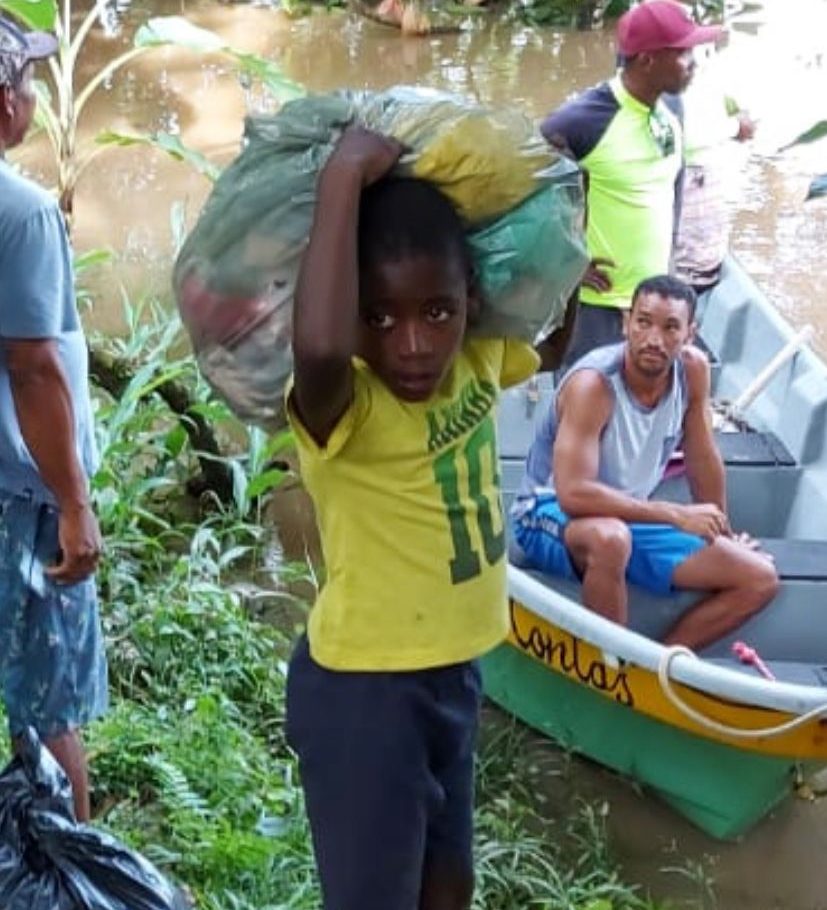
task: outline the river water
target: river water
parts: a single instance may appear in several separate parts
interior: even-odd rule
[[[424,38],[403,38],[397,32],[339,11],[292,20],[272,8],[201,0],[142,0],[114,8],[87,42],[79,64],[79,85],[130,44],[136,26],[151,15],[182,14],[239,48],[276,59],[291,78],[319,91],[343,86],[377,88],[403,83],[449,88],[491,104],[513,106],[539,118],[571,94],[605,77],[613,69],[614,49],[610,32],[576,33],[535,29],[482,17],[467,31]],[[731,40],[721,59],[727,90],[759,119],[757,139],[743,148],[732,143],[727,185],[735,216],[732,246],[776,306],[795,324],[813,323],[816,348],[827,354],[827,313],[820,297],[822,263],[827,247],[827,200],[803,203],[811,175],[827,171],[827,141],[777,154],[777,150],[818,119],[827,118],[827,0],[769,0],[732,20]],[[792,800],[740,845],[719,845],[700,835],[652,799],[587,762],[570,762],[545,741],[531,747],[558,769],[547,777],[544,796],[552,807],[567,804],[577,794],[607,802],[609,831],[628,876],[695,909],[711,905],[705,887],[714,880],[721,910],[826,910],[827,886],[823,858],[827,850],[827,805]],[[123,324],[120,285],[136,296],[146,291],[166,293],[173,245],[170,211],[180,205],[191,224],[210,187],[204,178],[157,152],[133,148],[105,151],[82,178],[76,198],[74,240],[78,250],[105,245],[116,251],[115,266],[92,278],[99,296],[89,320],[101,330],[117,332]],[[90,103],[82,121],[82,142],[88,146],[105,127],[125,132],[166,130],[221,164],[237,152],[244,112],[268,107],[261,95],[244,91],[224,61],[166,48],[145,56],[117,76]],[[30,172],[47,183],[54,178],[43,138],[36,137],[16,156]],[[287,496],[281,509],[295,529],[308,527],[307,503]]]
[[[206,0],[140,0],[113,12],[87,43],[79,67],[79,84],[130,43],[135,26],[152,14],[179,14],[219,33],[232,45],[276,59],[290,77],[316,91],[342,86],[380,88],[400,83],[423,84],[454,90],[491,104],[513,106],[539,118],[576,91],[603,78],[613,68],[614,48],[610,32],[568,33],[477,17],[477,25],[461,33],[404,39],[396,31],[338,11],[292,20],[274,9]],[[742,148],[731,142],[728,193],[736,213],[732,246],[772,300],[794,324],[814,323],[817,348],[827,354],[827,316],[818,291],[827,234],[827,199],[803,203],[811,175],[827,170],[827,141],[775,155],[776,150],[818,119],[825,118],[827,0],[769,0],[732,20],[731,41],[721,60],[727,90],[760,121],[756,140]],[[209,189],[205,179],[158,153],[142,149],[118,149],[101,154],[80,181],[74,242],[81,249],[105,244],[120,252],[118,280],[137,290],[166,287],[171,246],[170,207],[182,202],[191,222]],[[104,127],[126,131],[163,130],[179,133],[184,142],[222,163],[237,151],[243,113],[265,106],[260,96],[246,95],[226,63],[167,48],[141,58],[91,101],[81,125],[86,144]],[[110,300],[100,303],[92,321],[106,330],[118,327],[120,304],[113,280],[100,278]],[[33,140],[21,156],[27,168],[48,180],[50,171],[43,141]]]

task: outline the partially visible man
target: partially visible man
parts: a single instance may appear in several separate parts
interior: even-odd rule
[[[576,321],[565,361],[569,365],[594,347],[621,339],[623,312],[629,308],[634,288],[643,278],[668,271],[680,205],[683,143],[677,96],[687,88],[694,72],[693,47],[717,39],[722,29],[697,25],[681,5],[671,0],[646,0],[620,18],[617,28],[617,44],[623,67],[614,78],[588,90],[553,113],[542,123],[542,133],[550,143],[573,156],[584,170],[587,183],[587,245],[592,260],[581,285]],[[664,99],[664,94],[670,95],[671,110]]]
[[[5,160],[5,151],[21,142],[32,121],[35,105],[33,63],[57,51],[56,39],[44,33],[24,33],[13,23],[0,17],[0,672],[12,740],[32,725],[62,766],[72,782],[77,817],[85,822],[90,816],[87,765],[78,728],[105,710],[107,703],[107,675],[93,574],[101,551],[100,531],[89,502],[88,479],[96,460],[88,382],[87,350],[75,303],[71,255],[62,217],[52,196],[16,173]]]
[[[725,93],[723,75],[720,70],[720,57],[711,46],[706,54],[699,54],[698,70],[684,97],[685,171],[681,211],[674,251],[674,273],[700,294],[709,290],[718,282],[723,261],[728,252],[732,217],[727,197],[727,183],[731,183],[732,177],[727,166],[728,148],[734,141],[743,143],[753,138],[757,126],[747,112],[739,108],[735,101]]]
[[[772,560],[733,537],[727,516],[724,467],[711,430],[709,365],[704,355],[690,344],[694,334],[695,292],[674,277],[660,276],[641,282],[635,293],[625,327],[626,341],[595,350],[577,362],[564,377],[530,451],[522,489],[513,508],[514,537],[528,566],[582,583],[583,602],[589,608],[623,625],[627,619],[627,580],[662,596],[678,588],[705,592],[709,595],[677,621],[664,640],[697,649],[728,633],[769,603],[779,587]],[[679,443],[682,447],[693,503],[688,505],[649,499]]]

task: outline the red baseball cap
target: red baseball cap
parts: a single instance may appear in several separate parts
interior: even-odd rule
[[[723,31],[722,26],[702,26],[696,23],[684,6],[673,0],[645,0],[624,14],[619,20],[617,26],[618,52],[627,58],[643,52],[673,48],[684,49],[716,41]]]

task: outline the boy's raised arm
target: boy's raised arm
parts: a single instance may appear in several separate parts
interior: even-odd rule
[[[303,424],[319,445],[324,445],[353,397],[351,359],[357,349],[359,302],[357,239],[359,206],[362,189],[381,178],[393,167],[402,151],[401,145],[394,140],[357,127],[348,127],[319,178],[314,221],[308,247],[304,255],[296,287],[293,332],[293,349],[295,364],[293,404]]]

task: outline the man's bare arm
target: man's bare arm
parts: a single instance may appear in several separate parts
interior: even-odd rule
[[[58,505],[60,526],[59,533],[63,560],[49,572],[55,580],[68,583],[79,581],[94,572],[101,550],[100,532],[89,502],[87,478],[78,458],[76,447],[74,412],[70,391],[56,343],[53,339],[4,339],[3,343],[15,408],[22,436],[44,482],[54,495]]]
[[[582,370],[568,380],[560,396],[560,421],[553,453],[553,470],[555,487],[561,507],[572,518],[595,517],[617,518],[627,522],[656,523],[668,524],[710,540],[727,530],[726,517],[718,507],[710,504],[685,505],[657,500],[639,500],[598,481],[600,436],[610,417],[614,401],[598,371]]]
[[[714,439],[710,401],[710,371],[707,359],[701,351],[688,346],[683,355],[687,379],[689,402],[684,421],[683,445],[687,475],[693,499],[696,503],[711,503],[717,506],[722,512],[726,512],[726,494],[724,465]]]

